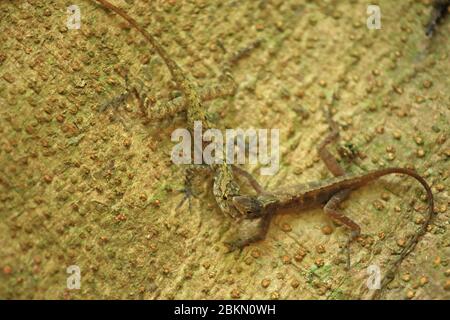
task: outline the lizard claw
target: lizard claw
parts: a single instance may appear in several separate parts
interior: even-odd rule
[[[346,257],[346,267],[345,267],[347,271],[350,270],[351,266],[351,262],[350,255],[351,252],[350,247],[351,243],[360,238],[365,238],[369,236],[370,235],[364,234],[362,234],[358,232],[352,231],[349,238],[346,243],[344,247],[342,248],[341,253],[344,251],[345,251]]]
[[[346,265],[345,269],[348,271],[349,271],[351,267],[351,263],[350,252],[351,254],[350,247],[351,243],[361,236],[360,232],[352,231],[349,238],[346,243],[344,247],[342,248],[341,253],[344,251],[345,251],[346,257]]]
[[[224,244],[226,245],[228,249],[228,253],[234,252],[234,251],[238,250],[241,252],[244,248],[244,247],[248,245],[248,241],[241,239],[234,239],[236,240],[225,241]]]
[[[184,187],[178,191],[184,195],[182,199],[176,208],[178,210],[187,200],[189,204],[189,210],[191,213],[192,209],[192,198],[198,198],[198,195],[194,192],[192,187],[193,171],[190,167],[186,173],[185,178]]]
[[[184,194],[183,198],[177,206],[176,208],[177,210],[182,207],[185,202],[188,201],[189,211],[192,211],[192,198],[198,198],[197,194],[195,194],[190,186],[187,186],[178,191]]]

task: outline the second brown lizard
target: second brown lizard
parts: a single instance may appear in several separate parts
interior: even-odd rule
[[[402,174],[410,176],[417,180],[427,192],[428,214],[420,228],[402,249],[399,255],[391,265],[381,283],[381,289],[376,292],[373,297],[377,298],[382,291],[392,280],[396,270],[408,254],[412,252],[419,240],[426,232],[434,214],[434,203],[432,191],[426,180],[413,170],[398,167],[384,168],[358,174],[347,174],[326,147],[339,136],[338,125],[332,120],[330,109],[327,114],[328,121],[331,128],[331,132],[318,147],[318,153],[328,169],[335,177],[329,179],[296,186],[286,187],[281,190],[266,192],[251,175],[241,169],[235,168],[236,173],[244,176],[258,194],[251,196],[237,196],[233,198],[233,204],[240,211],[241,215],[249,219],[260,219],[256,233],[245,238],[237,239],[229,244],[233,249],[242,247],[265,238],[272,218],[278,212],[285,209],[295,209],[302,210],[315,207],[323,207],[324,212],[333,220],[345,226],[350,229],[351,234],[346,246],[347,250],[351,242],[361,234],[361,228],[358,223],[354,221],[341,212],[339,208],[340,203],[347,199],[352,191],[361,187],[383,176],[391,174]],[[349,253],[346,266],[350,267]]]

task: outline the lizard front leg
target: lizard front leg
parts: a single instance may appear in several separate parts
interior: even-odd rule
[[[274,213],[273,209],[271,211],[264,215],[259,221],[257,226],[257,230],[252,234],[246,237],[239,238],[229,241],[224,242],[228,247],[230,252],[231,252],[237,249],[242,249],[246,246],[255,242],[265,239]]]
[[[338,124],[332,119],[331,110],[331,106],[325,110],[327,121],[331,130],[331,131],[319,145],[317,149],[319,156],[326,166],[329,171],[335,176],[340,176],[345,175],[345,171],[340,165],[332,154],[328,151],[327,146],[331,143],[339,138],[339,129]]]

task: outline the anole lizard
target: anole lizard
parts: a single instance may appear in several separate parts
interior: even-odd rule
[[[237,168],[236,172],[245,176],[257,193],[253,196],[237,196],[233,198],[233,203],[243,216],[249,219],[260,219],[257,232],[247,238],[235,240],[231,245],[237,248],[241,248],[251,243],[265,238],[272,218],[278,211],[291,208],[299,210],[322,206],[325,213],[333,220],[351,229],[351,235],[347,244],[347,250],[350,243],[361,234],[361,228],[357,223],[339,211],[339,204],[348,198],[351,192],[385,175],[398,173],[410,176],[417,180],[424,188],[427,194],[428,208],[428,214],[420,228],[402,249],[399,255],[385,274],[387,274],[382,281],[380,290],[373,295],[375,299],[380,293],[392,280],[396,270],[408,254],[412,252],[420,237],[426,233],[434,213],[434,203],[432,191],[425,179],[413,170],[395,167],[379,169],[359,174],[346,174],[337,161],[325,147],[339,136],[338,125],[332,120],[330,112],[327,112],[327,119],[331,128],[331,132],[318,147],[319,156],[335,177],[330,179],[291,187],[285,187],[281,190],[268,192],[261,187],[257,181],[244,171]],[[347,267],[350,268],[350,260],[348,254]]]
[[[201,121],[203,128],[207,129],[212,127],[208,119],[205,109],[202,105],[202,100],[195,86],[178,64],[172,59],[166,51],[156,40],[156,39],[123,10],[117,7],[105,0],[94,0],[96,1],[120,16],[141,33],[151,46],[164,61],[168,68],[174,81],[182,92],[185,103],[187,107],[187,116],[188,126],[193,130],[195,121]],[[224,162],[221,164],[212,164],[211,167],[214,173],[214,180],[213,191],[216,201],[222,212],[234,218],[238,218],[241,214],[233,205],[231,201],[233,197],[239,195],[239,185],[235,182],[232,169],[230,165]]]
[[[324,205],[324,211],[333,219],[352,229],[350,241],[359,235],[361,229],[358,224],[339,212],[338,205],[349,196],[351,191],[362,186],[387,174],[398,173],[409,175],[419,181],[426,190],[429,208],[429,213],[421,228],[409,241],[384,279],[382,285],[383,289],[392,279],[391,275],[401,262],[414,248],[420,237],[425,233],[433,215],[433,196],[430,188],[425,180],[414,171],[402,168],[388,168],[376,170],[358,175],[347,175],[337,162],[327,150],[326,145],[336,138],[339,133],[332,122],[332,132],[319,147],[319,155],[336,178],[312,184],[298,188],[293,188],[288,192],[267,192],[263,190],[252,176],[239,168],[234,169],[238,174],[242,174],[258,192],[256,196],[241,195],[239,186],[234,179],[232,166],[225,164],[214,164],[210,166],[215,173],[214,187],[213,192],[220,209],[225,213],[234,218],[256,219],[260,217],[259,232],[248,238],[238,240],[231,245],[240,248],[250,243],[264,238],[273,215],[280,209],[292,207],[302,209],[314,206]],[[177,64],[167,53],[152,36],[124,11],[105,0],[95,0],[105,7],[115,12],[127,21],[143,35],[164,61],[168,67],[174,80],[182,91],[187,108],[188,124],[192,129],[195,121],[201,121],[205,128],[211,127],[205,111],[201,104],[201,99],[194,85]]]

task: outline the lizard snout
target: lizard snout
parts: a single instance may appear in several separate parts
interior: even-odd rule
[[[256,218],[261,216],[262,207],[260,203],[255,197],[251,196],[235,196],[232,200],[233,204],[235,207],[241,214],[244,218],[251,219]]]

